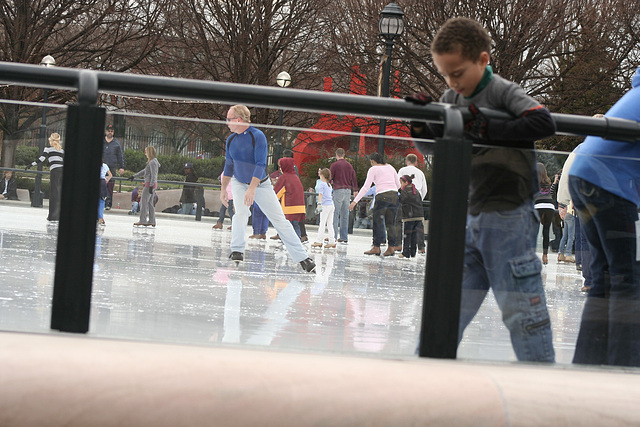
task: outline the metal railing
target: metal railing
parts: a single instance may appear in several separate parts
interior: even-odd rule
[[[464,236],[472,143],[463,136],[463,123],[469,116],[467,109],[438,103],[419,106],[396,99],[349,95],[293,89],[283,91],[278,88],[227,83],[60,68],[43,70],[40,66],[0,62],[0,82],[78,91],[78,104],[68,106],[65,164],[52,310],[51,327],[63,331],[84,333],[88,331],[97,211],[94,202],[98,197],[98,182],[93,178],[100,162],[106,110],[97,106],[99,91],[123,95],[227,103],[238,103],[262,107],[386,118],[439,122],[444,124],[444,136],[435,140],[429,233],[429,247],[426,270],[420,351],[421,357],[456,358],[464,246]],[[592,135],[629,142],[640,142],[640,123],[612,118],[595,118],[563,114],[553,114],[559,134]],[[483,113],[492,118],[507,118],[506,113],[483,109]],[[96,141],[86,145],[84,141]]]

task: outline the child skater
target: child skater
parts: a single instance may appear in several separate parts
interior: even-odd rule
[[[323,168],[318,171],[321,182],[317,184],[316,191],[318,194],[318,201],[319,205],[318,210],[320,214],[320,219],[317,240],[310,246],[315,247],[322,247],[324,239],[325,227],[328,227],[328,234],[329,242],[323,247],[328,248],[335,248],[336,246],[335,235],[333,231],[334,207],[332,195],[332,189],[329,183],[331,179],[331,173],[329,169]]]
[[[100,188],[98,210],[98,225],[106,225],[103,216],[105,206],[105,202],[109,195],[108,191],[107,184],[110,180],[112,178],[112,174],[107,164],[103,162],[101,166],[100,175]]]
[[[402,253],[398,257],[402,259],[406,259],[416,256],[418,241],[418,228],[420,223],[423,219],[422,195],[417,191],[413,183],[414,175],[404,175],[400,177],[401,188],[399,198],[402,220],[404,228],[404,236]]]

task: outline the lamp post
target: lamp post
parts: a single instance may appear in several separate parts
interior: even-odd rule
[[[283,114],[283,109],[279,109],[278,131],[277,140],[274,151],[274,164],[277,168],[278,161],[280,157],[282,150],[282,136]],[[291,76],[285,71],[283,71],[278,74],[276,78],[276,82],[280,87],[284,88],[288,87],[291,83]]]
[[[42,117],[40,129],[39,148],[39,155],[44,151],[46,138],[46,129],[47,125],[46,122],[47,116],[46,116],[48,97],[48,90],[46,87],[44,90]],[[31,204],[32,207],[43,207],[43,193],[41,190],[42,173],[38,173],[35,179],[34,191]],[[55,66],[55,59],[50,55],[46,55],[41,61],[40,66],[49,67]],[[40,172],[43,170],[42,163],[39,163],[37,169]]]
[[[403,12],[396,2],[391,2],[382,10],[380,20],[378,26],[380,36],[385,40],[385,51],[383,67],[383,76],[381,84],[381,91],[380,96],[385,97],[389,97],[390,76],[392,51],[394,43],[394,39],[402,34],[404,30]],[[378,149],[378,153],[384,156],[385,143],[384,136],[386,133],[386,119],[382,118],[380,122]]]

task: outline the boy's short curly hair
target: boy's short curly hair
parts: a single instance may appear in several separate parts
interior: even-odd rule
[[[459,52],[463,58],[473,61],[477,60],[482,52],[491,53],[491,38],[485,28],[477,21],[468,18],[458,17],[447,20],[445,23],[437,32],[431,44],[431,52],[437,54],[447,54]]]

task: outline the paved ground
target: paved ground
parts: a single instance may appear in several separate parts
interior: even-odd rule
[[[126,210],[105,212],[106,227],[97,235],[90,336],[213,346],[267,347],[278,350],[370,354],[381,356],[412,356],[416,346],[421,310],[425,257],[403,261],[395,257],[383,258],[362,255],[371,245],[371,230],[357,230],[348,243],[335,249],[309,251],[318,265],[316,274],[308,274],[290,260],[281,244],[272,240],[248,243],[244,263],[237,267],[227,260],[230,231],[212,230],[212,217],[200,222],[176,215],[160,214],[156,230],[132,228],[137,217],[126,215]],[[57,229],[46,222],[46,209],[31,208],[26,203],[4,202],[0,207],[0,330],[51,333],[49,327]],[[558,363],[571,363],[584,296],[580,291],[581,280],[573,265],[556,264],[554,253],[544,271]],[[468,329],[457,355],[463,359],[513,361],[515,357],[494,299],[490,296]],[[316,227],[308,226],[311,239],[316,235]]]

